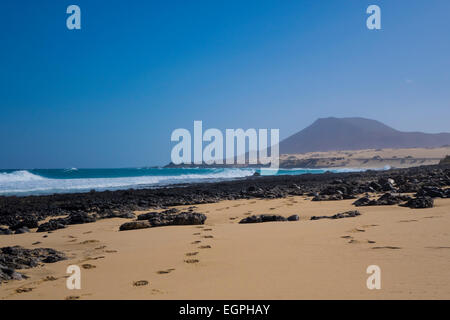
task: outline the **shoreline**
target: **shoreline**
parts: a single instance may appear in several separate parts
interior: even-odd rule
[[[229,200],[259,198],[278,198],[290,195],[299,195],[317,193],[332,185],[335,180],[342,180],[342,184],[352,184],[350,195],[354,196],[369,191],[369,182],[380,179],[392,178],[409,179],[418,179],[416,185],[410,183],[406,191],[415,192],[420,187],[420,183],[426,183],[431,179],[436,179],[437,171],[449,170],[450,165],[433,165],[400,169],[393,169],[380,171],[370,170],[359,172],[352,172],[291,175],[269,176],[254,176],[219,182],[185,184],[146,189],[130,189],[110,191],[101,191],[45,195],[19,196],[0,196],[0,226],[12,226],[24,217],[30,216],[39,221],[51,217],[83,211],[104,214],[113,210],[124,213],[131,211],[139,211],[181,205],[191,205]]]

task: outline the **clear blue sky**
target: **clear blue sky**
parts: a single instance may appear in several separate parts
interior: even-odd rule
[[[450,131],[450,0],[412,1],[403,0],[255,1],[133,1],[63,0],[45,1],[1,0],[0,5],[0,168],[123,167],[164,164],[170,161],[170,133],[177,128],[192,128],[194,120],[202,120],[205,128],[280,128],[281,138],[289,136],[321,117],[360,116],[379,120],[400,130],[434,132]],[[366,7],[377,3],[382,9],[382,31],[371,31],[366,28]],[[66,28],[66,7],[71,4],[80,5],[82,13],[82,30],[71,31]]]

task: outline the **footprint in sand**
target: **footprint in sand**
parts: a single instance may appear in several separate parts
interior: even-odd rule
[[[380,226],[376,224],[372,224],[370,225],[364,225],[360,227],[363,228],[367,228]]]
[[[170,269],[157,271],[157,274],[167,274],[175,270],[176,269],[172,268]]]
[[[199,240],[195,240],[197,241],[194,241],[190,244],[197,244],[202,242]]]
[[[188,259],[183,261],[187,262],[185,263],[192,264],[197,263],[200,261],[196,259]]]
[[[189,256],[194,256],[198,254],[200,252],[189,252],[191,253],[187,253],[184,255]]]
[[[85,260],[94,260],[103,259],[106,257],[104,256],[98,256],[96,257],[89,257]]]
[[[105,250],[105,253],[116,253],[119,251],[115,250]]]
[[[86,240],[79,243],[80,244],[87,244],[98,243],[101,241],[97,240]]]
[[[209,228],[208,229],[204,229],[204,231],[212,231],[214,229]]]
[[[35,241],[37,242],[32,243],[32,245],[37,245],[42,243],[39,241]]]
[[[211,235],[206,235],[204,236],[202,237],[204,238],[215,238]]]
[[[431,249],[450,249],[450,247],[448,246],[432,246],[430,247],[426,247],[424,248]]]
[[[17,294],[18,293],[23,293],[30,292],[34,289],[33,288],[27,287],[21,287],[23,288],[19,288],[15,290]]]
[[[91,231],[86,231],[88,232],[83,232],[83,234],[89,234],[93,232]]]
[[[359,232],[364,232],[367,230],[357,228],[353,228],[355,229],[352,229],[346,232],[354,233]]]
[[[80,296],[69,296],[65,297],[65,300],[79,300],[80,298]]]
[[[205,227],[203,226],[196,226],[196,228],[200,228],[200,229]]]
[[[416,222],[419,220],[399,220],[401,221],[397,221],[400,223]]]
[[[199,246],[199,249],[209,249],[212,247],[209,245],[202,245],[204,246]]]
[[[145,286],[149,284],[150,283],[146,280],[141,280],[133,282],[133,286],[137,287],[141,286]]]
[[[82,267],[84,269],[92,269],[96,268],[96,266],[91,264],[83,264]]]
[[[347,235],[343,236],[340,237],[344,239],[350,239],[354,237]]]
[[[43,277],[42,281],[56,281],[57,279],[56,277],[52,276],[48,276],[44,278]]]
[[[106,248],[106,245],[102,245],[104,246],[100,246],[93,249],[97,250],[100,250]]]
[[[200,235],[202,233],[193,233],[193,235]]]
[[[393,249],[393,250],[397,249],[401,249],[400,247],[392,246],[380,246],[378,247],[372,247],[372,249]]]

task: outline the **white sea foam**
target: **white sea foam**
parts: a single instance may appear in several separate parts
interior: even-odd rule
[[[147,186],[154,186],[167,185],[179,183],[187,183],[207,181],[218,181],[226,179],[238,178],[252,175],[256,170],[242,169],[219,169],[207,174],[184,174],[176,176],[148,176],[128,177],[106,178],[90,178],[68,179],[51,179],[42,177],[31,173],[25,170],[17,171],[9,173],[0,173],[0,194],[31,194],[65,192],[76,192],[87,191],[92,189],[101,190],[127,188],[137,188]]]
[[[34,181],[40,181],[46,179],[38,175],[33,174],[30,172],[26,170],[18,170],[20,171],[15,171],[8,173],[6,172],[0,173],[0,186],[5,183],[21,182]]]

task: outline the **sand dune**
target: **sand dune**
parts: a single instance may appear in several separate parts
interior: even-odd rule
[[[30,278],[26,280],[8,282],[0,286],[0,299],[320,299],[450,299],[450,270],[447,265],[450,260],[450,199],[436,199],[434,208],[417,210],[396,206],[382,206],[357,208],[363,215],[347,219],[310,221],[312,215],[330,215],[352,209],[351,200],[316,202],[301,196],[269,200],[240,200],[198,205],[195,211],[205,213],[208,218],[204,226],[174,226],[119,232],[118,228],[126,219],[108,219],[89,224],[75,225],[50,233],[33,233],[0,237],[2,246],[19,245],[29,248],[48,247],[63,251],[69,256],[67,260],[24,271]],[[271,213],[284,215],[300,214],[300,222],[275,222],[243,225],[238,223],[241,218],[258,213]],[[68,290],[66,286],[66,267],[73,264],[80,266],[82,271],[82,290]],[[366,286],[366,267],[374,264],[380,266],[382,274],[382,290],[368,290]]]
[[[390,149],[370,149],[341,151],[313,152],[301,154],[284,154],[280,156],[280,166],[290,168],[361,168],[374,169],[383,168],[387,166],[395,168],[405,168],[417,166],[438,164],[441,159],[450,154],[450,147],[443,147],[439,148],[412,148]]]

